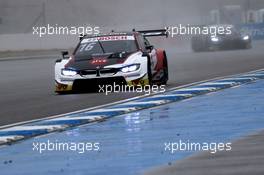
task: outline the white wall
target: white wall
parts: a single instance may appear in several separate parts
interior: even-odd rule
[[[133,28],[140,29],[149,29],[180,24],[200,24],[204,16],[208,16],[210,10],[225,4],[239,4],[243,7],[246,5],[253,9],[264,7],[264,0],[249,0],[250,4],[244,3],[248,1],[236,0],[0,0],[0,16],[1,20],[0,29],[0,42],[0,51],[7,50],[58,49],[62,49],[74,46],[79,37],[73,36],[66,36],[56,35],[40,38],[31,34],[32,25],[37,26],[42,26],[46,24],[68,26],[98,26],[103,29],[111,29],[125,31]],[[16,33],[23,33],[21,34],[14,34]]]
[[[12,51],[35,50],[48,50],[55,49],[68,50],[74,48],[77,44],[79,40],[78,36],[72,35],[47,35],[43,37],[40,38],[39,36],[30,34],[8,34],[4,35],[0,35],[0,51]],[[152,37],[154,38],[150,38],[151,43],[158,47],[164,48],[171,47],[180,52],[188,50],[190,50],[189,38],[187,37],[177,37],[173,38],[157,37]]]
[[[39,36],[30,34],[7,34],[5,35],[0,35],[0,51],[12,51],[33,50],[39,50],[60,49],[68,49],[73,47],[77,45],[78,40],[79,40],[77,36],[69,35],[65,36],[61,35],[53,35],[42,37],[40,38]]]

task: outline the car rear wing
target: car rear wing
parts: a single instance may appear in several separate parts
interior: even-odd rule
[[[160,29],[156,30],[148,30],[136,31],[142,34],[143,36],[147,37],[162,36],[166,36],[166,38],[168,37],[168,33],[167,29]]]
[[[137,32],[141,33],[144,37],[148,37],[161,36],[165,36],[167,39],[168,35],[168,32],[166,28],[165,29],[149,30],[145,30],[137,31],[134,29],[133,28],[133,32]],[[80,34],[79,37],[80,42],[83,38],[87,36],[87,35]],[[110,32],[114,32],[113,30]]]

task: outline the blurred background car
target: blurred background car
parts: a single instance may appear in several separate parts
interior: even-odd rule
[[[248,35],[241,32],[232,25],[215,25],[213,26],[207,26],[208,28],[213,27],[221,27],[225,28],[229,27],[230,31],[229,33],[223,33],[219,34],[219,33],[215,35],[211,34],[203,35],[205,34],[194,35],[191,39],[191,46],[193,51],[196,52],[207,51],[226,50],[245,49],[249,49],[252,47],[251,42],[251,37]]]

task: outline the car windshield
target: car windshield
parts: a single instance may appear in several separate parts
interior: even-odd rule
[[[95,54],[115,53],[124,52],[135,52],[137,49],[134,36],[130,35],[126,36],[127,35],[120,35],[118,36],[104,36],[87,38],[83,39],[79,45],[79,46],[76,51],[75,55],[77,58],[80,57],[87,56],[85,57]]]

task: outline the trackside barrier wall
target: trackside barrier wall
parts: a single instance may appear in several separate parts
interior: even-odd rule
[[[79,40],[77,36],[71,35],[46,35],[42,37],[28,33],[30,34],[12,34],[0,35],[0,51],[13,51],[34,50],[41,50],[60,49],[67,49],[73,47],[78,41]]]

